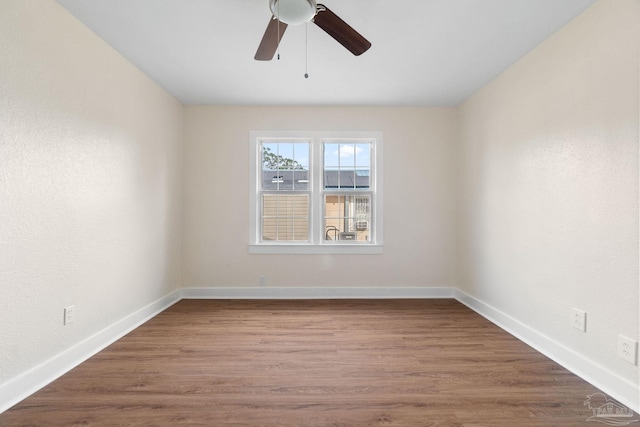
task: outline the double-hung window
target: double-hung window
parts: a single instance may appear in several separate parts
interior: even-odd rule
[[[251,253],[338,253],[343,254],[382,253],[382,134],[378,132],[250,132],[250,234],[249,249]]]

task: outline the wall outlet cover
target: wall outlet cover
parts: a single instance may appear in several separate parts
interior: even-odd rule
[[[586,312],[577,308],[572,308],[571,317],[571,323],[572,327],[582,332],[586,332]]]
[[[75,307],[73,306],[69,306],[64,308],[64,316],[63,325],[67,325],[74,322],[75,320]]]
[[[637,353],[638,345],[637,341],[631,339],[622,335],[619,335],[618,340],[618,355],[623,359],[629,362],[634,365],[638,364],[637,363]]]

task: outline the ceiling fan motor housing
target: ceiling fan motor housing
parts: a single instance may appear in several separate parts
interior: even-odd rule
[[[317,6],[315,0],[270,0],[269,3],[271,11],[278,20],[289,25],[298,25],[310,21],[315,16]]]

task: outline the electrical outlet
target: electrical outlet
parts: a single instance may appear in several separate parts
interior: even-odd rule
[[[259,278],[259,285],[261,286],[265,286],[266,284],[266,277],[264,275],[260,275]]]
[[[629,362],[635,366],[637,362],[637,342],[633,340],[622,335],[619,335],[618,340],[618,355],[623,359]]]
[[[586,312],[577,308],[572,308],[571,323],[572,327],[582,332],[586,332]]]
[[[63,321],[64,325],[67,325],[74,322],[75,320],[75,308],[73,305],[64,308],[64,319]]]

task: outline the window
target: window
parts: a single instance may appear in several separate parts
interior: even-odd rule
[[[359,133],[295,132],[251,132],[250,169],[250,253],[382,253],[382,135],[378,132]]]

